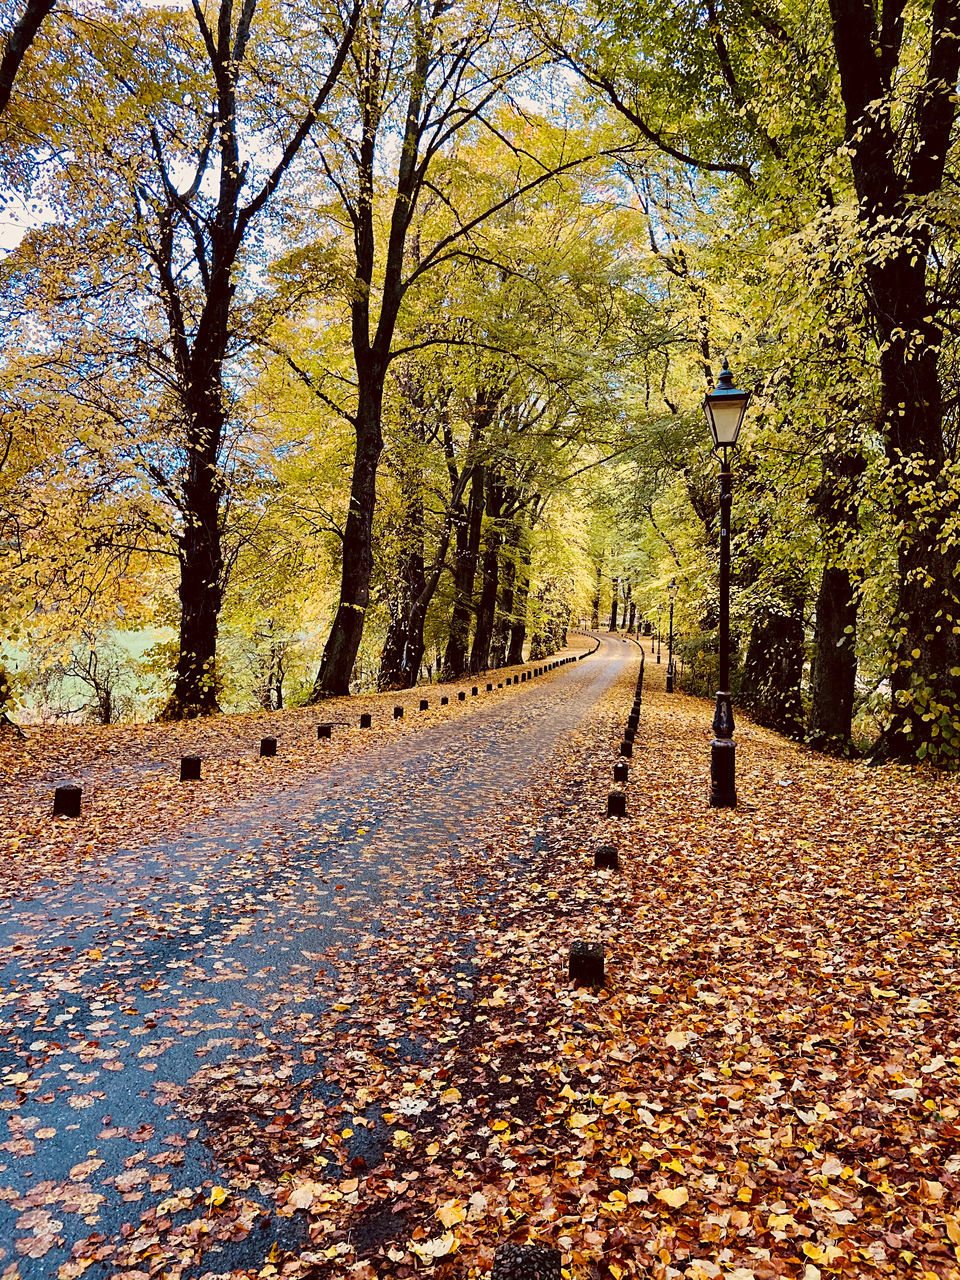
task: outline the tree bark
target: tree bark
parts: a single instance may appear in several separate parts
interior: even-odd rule
[[[877,9],[861,0],[830,0],[831,24],[846,119],[846,136],[862,225],[866,234],[866,294],[880,353],[880,418],[892,488],[892,513],[897,524],[898,592],[891,644],[891,722],[875,751],[876,758],[909,761],[929,756],[955,766],[960,755],[960,609],[955,573],[957,540],[942,535],[958,518],[958,500],[944,435],[944,409],[939,360],[943,334],[935,322],[927,275],[934,226],[925,202],[940,190],[957,107],[956,88],[960,65],[960,6],[953,0],[934,0],[930,18],[925,83],[913,97],[905,121],[895,123],[892,112],[902,55],[915,59],[920,51],[912,46],[903,54],[905,25],[903,5],[884,5],[879,27]]]
[[[523,664],[523,650],[526,634],[526,621],[529,584],[530,552],[529,543],[525,538],[521,538],[516,575],[514,620],[510,632],[510,640],[507,665],[511,666]]]
[[[491,647],[491,667],[498,668],[507,665],[509,638],[514,621],[515,590],[517,557],[520,538],[520,523],[515,518],[510,524],[501,549],[499,574],[500,584],[500,598]]]
[[[56,0],[27,0],[24,9],[5,42],[0,60],[0,114],[5,111],[9,103],[15,80],[27,51],[35,38],[43,21],[54,7]]]
[[[443,665],[443,679],[448,680],[458,679],[467,671],[468,644],[472,617],[474,584],[481,539],[484,502],[484,467],[478,463],[472,469],[469,499],[466,510],[461,509],[455,517],[454,601]]]
[[[600,557],[596,564],[596,580],[595,589],[592,602],[591,621],[591,627],[594,631],[599,629],[600,621],[601,592],[602,582],[602,557]]]
[[[173,690],[161,716],[166,719],[193,718],[218,711],[219,682],[216,667],[218,630],[225,578],[221,522],[225,484],[219,462],[226,420],[222,379],[223,361],[228,343],[229,289],[223,280],[218,295],[209,298],[204,319],[185,371],[184,401],[187,415],[186,464],[180,487],[181,529],[178,539],[180,620],[179,647]]]
[[[808,723],[808,742],[820,750],[843,753],[849,750],[857,671],[856,638],[859,592],[843,562],[844,554],[858,527],[857,483],[865,468],[862,453],[832,451],[824,457],[824,473],[817,499],[828,548],[817,599],[813,657],[811,665],[811,705]]]
[[[476,609],[476,618],[473,643],[470,658],[470,670],[474,673],[485,671],[489,665],[497,598],[499,561],[502,538],[499,522],[502,507],[503,489],[493,470],[486,468],[485,512],[481,566],[481,587]]]
[[[617,631],[618,610],[619,596],[619,578],[615,577],[612,580],[612,599],[609,631],[613,632]]]
[[[381,657],[377,686],[382,691],[414,687],[418,679],[424,651],[423,631],[428,599],[424,555],[423,503],[415,482],[405,477],[405,507],[400,539],[400,551],[395,575],[396,587],[390,602],[391,616]]]
[[[373,520],[375,508],[377,471],[383,447],[381,425],[384,370],[371,354],[369,367],[362,370],[356,418],[356,446],[347,518],[344,531],[340,595],[337,612],[323,655],[311,698],[315,702],[326,696],[342,696],[349,693],[350,680],[362,637],[366,611],[369,605],[373,558]]]

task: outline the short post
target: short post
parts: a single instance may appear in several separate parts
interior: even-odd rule
[[[629,769],[625,760],[620,760],[614,766],[613,773],[614,781],[618,783],[624,783],[628,781],[629,773]]]
[[[458,694],[458,701],[465,701],[466,695],[465,691],[460,690]]]
[[[612,845],[602,845],[595,850],[594,859],[594,864],[596,869],[613,869],[615,870],[619,868],[619,860],[618,851],[616,847]]]
[[[327,740],[331,739],[333,726],[332,722],[324,722],[317,725],[317,736],[318,740]]]
[[[197,780],[201,779],[201,758],[198,756],[183,756],[180,761],[180,781]]]
[[[360,717],[360,729],[368,729],[372,727],[372,717],[371,713],[362,713]]]
[[[441,706],[445,706],[449,704],[449,696],[441,696]]]
[[[629,725],[624,729],[623,741],[633,744],[635,739],[637,730],[636,726]]]
[[[428,710],[429,706],[429,701],[426,699],[420,699],[419,708],[421,712]]]
[[[471,689],[471,696],[474,697],[478,696],[479,691],[477,686],[473,686]]]
[[[507,677],[505,681],[505,685],[510,686],[511,684],[511,678]]]
[[[612,791],[608,794],[607,811],[607,817],[626,817],[626,794],[620,791]]]
[[[505,1244],[498,1247],[495,1252],[491,1280],[561,1280],[562,1253],[550,1246],[537,1244]]]
[[[53,812],[55,816],[75,817],[80,816],[82,795],[82,789],[74,784],[55,788]]]
[[[393,716],[394,720],[402,719],[404,714],[404,709],[402,705],[396,705],[393,709]]]
[[[633,743],[625,739],[620,743],[619,750],[619,754],[623,757],[630,759],[633,753]]]
[[[569,952],[569,980],[581,986],[601,986],[604,981],[604,943],[578,940],[571,944]]]
[[[276,756],[277,744],[277,739],[272,737],[263,737],[260,742],[260,749],[259,753],[261,758]]]
[[[493,684],[491,683],[487,683],[486,686],[486,691],[489,692],[493,690]]]

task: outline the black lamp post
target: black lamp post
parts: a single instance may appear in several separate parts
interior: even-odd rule
[[[730,529],[732,498],[732,476],[729,459],[730,451],[735,447],[751,394],[736,388],[725,357],[716,388],[705,396],[703,407],[713,440],[714,451],[722,453],[720,511],[719,619],[719,689],[716,695],[716,708],[713,724],[714,737],[711,744],[711,782],[710,805],[714,807],[736,807],[734,722],[730,690],[729,618],[730,554]]]
[[[657,664],[661,664],[661,625],[662,605],[658,604],[657,609],[657,643],[656,660]]]
[[[668,585],[668,593],[670,602],[669,617],[668,662],[666,676],[666,693],[673,693],[674,687],[673,634],[674,605],[677,592],[677,584],[675,576]]]

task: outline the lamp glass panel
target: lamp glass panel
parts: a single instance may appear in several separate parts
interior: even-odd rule
[[[718,445],[735,445],[747,398],[738,396],[728,398],[710,398],[709,409],[713,434]]]

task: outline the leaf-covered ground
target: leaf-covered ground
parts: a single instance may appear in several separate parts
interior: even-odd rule
[[[650,662],[624,821],[601,817],[639,663],[637,648],[606,640],[598,655],[533,682],[389,728],[380,698],[381,734],[342,742],[321,766],[305,712],[285,715],[278,762],[247,761],[204,783],[196,814],[185,809],[179,784],[133,785],[129,749],[117,730],[115,777],[96,775],[110,817],[56,825],[21,801],[0,975],[5,1048],[0,1099],[9,1132],[0,1154],[1,1276],[31,1277],[485,1277],[497,1243],[509,1238],[558,1244],[570,1277],[960,1276],[958,1044],[955,894],[960,825],[957,781],[828,760],[739,721],[739,810],[716,813],[706,806],[710,707],[662,690],[662,669]],[[606,942],[607,986],[596,994],[566,983],[566,951],[576,937]],[[609,839],[621,848],[619,872],[593,871],[593,848]]]

